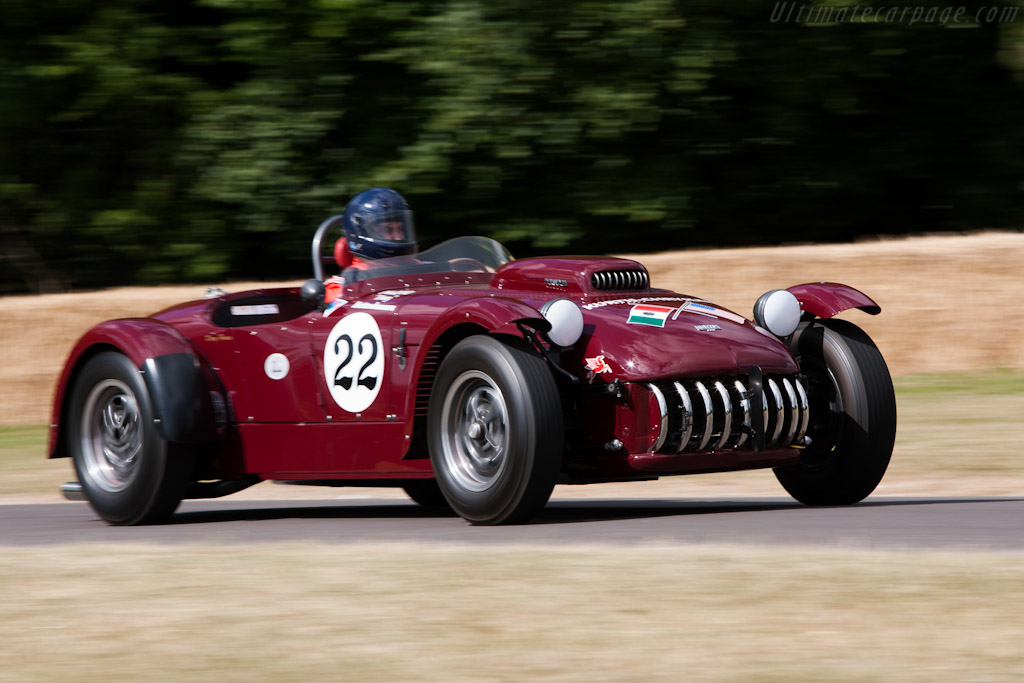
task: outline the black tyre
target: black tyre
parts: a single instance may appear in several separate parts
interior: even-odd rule
[[[411,481],[403,486],[405,493],[415,502],[424,507],[443,508],[448,509],[449,507],[447,502],[437,483],[434,479]]]
[[[560,470],[564,438],[561,405],[557,388],[546,362],[524,343],[510,336],[506,342],[483,334],[465,339],[453,348],[438,370],[429,404],[428,437],[432,463],[438,484],[453,511],[474,524],[522,523],[529,520],[547,503]]]
[[[801,324],[789,345],[806,377],[810,412],[810,423],[807,434],[811,441],[797,465],[775,469],[775,474],[782,485],[796,500],[809,505],[849,505],[861,501],[875,489],[883,477],[890,460],[896,434],[896,402],[890,374],[882,356],[868,335],[855,325],[841,320],[819,320]]]
[[[178,506],[193,473],[194,459],[189,453],[171,453],[171,446],[158,433],[148,390],[140,373],[124,355],[114,352],[106,352],[89,359],[75,382],[68,413],[68,442],[77,476],[87,500],[101,518],[114,525],[132,525],[158,523],[170,516]]]

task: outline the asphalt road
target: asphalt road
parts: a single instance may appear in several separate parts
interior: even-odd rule
[[[244,500],[186,501],[166,525],[130,528],[112,527],[97,519],[85,502],[0,506],[0,546],[20,546],[120,542],[208,544],[212,546],[302,540],[330,543],[379,542],[576,545],[585,544],[632,545],[646,543],[688,544],[717,542],[766,545],[875,548],[955,548],[982,550],[1024,550],[1024,498],[956,498],[934,499],[882,497],[844,508],[808,508],[784,499],[708,500],[569,500],[552,502],[532,524],[506,527],[474,527],[460,519],[400,501],[364,499],[317,501]]]

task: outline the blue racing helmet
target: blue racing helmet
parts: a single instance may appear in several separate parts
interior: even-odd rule
[[[417,252],[412,212],[404,198],[396,191],[386,188],[371,188],[358,194],[349,202],[343,215],[343,229],[353,256],[362,259],[378,259],[411,254]]]

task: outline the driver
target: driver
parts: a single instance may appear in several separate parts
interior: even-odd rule
[[[415,254],[418,248],[414,233],[413,214],[404,198],[397,192],[388,188],[371,188],[360,193],[351,199],[346,208],[342,218],[343,237],[335,244],[335,259],[341,268],[351,267],[362,270],[370,268],[375,260]],[[325,302],[329,304],[340,296],[344,280],[340,275],[327,279]]]

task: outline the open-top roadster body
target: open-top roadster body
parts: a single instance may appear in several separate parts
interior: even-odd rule
[[[368,270],[345,270],[341,298],[325,304],[320,241],[338,217],[322,223],[313,241],[314,278],[301,287],[214,294],[142,318],[107,321],[88,331],[72,349],[57,388],[51,424],[49,456],[72,457],[79,484],[66,485],[66,494],[84,496],[103,519],[115,524],[153,523],[169,517],[183,498],[223,496],[265,479],[328,485],[401,486],[422,505],[447,505],[472,523],[526,522],[544,506],[555,484],[654,479],[658,476],[771,467],[793,497],[808,504],[852,504],[869,495],[886,472],[897,424],[891,379],[878,349],[858,327],[832,317],[847,308],[879,313],[877,304],[856,289],[832,283],[807,284],[767,293],[756,302],[754,322],[699,298],[650,287],[648,272],[636,261],[599,257],[512,259],[501,245],[484,237],[457,238],[414,256],[381,260]]]

